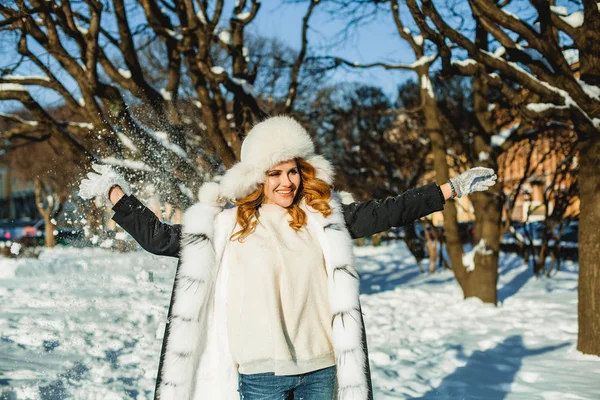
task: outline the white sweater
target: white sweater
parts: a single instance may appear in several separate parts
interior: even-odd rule
[[[240,373],[249,374],[272,372],[276,375],[295,375],[317,370],[335,365],[332,339],[331,316],[328,297],[327,275],[322,252],[318,242],[306,227],[296,232],[289,225],[289,217],[286,209],[276,205],[263,205],[260,209],[260,215],[256,230],[241,243],[236,240],[228,243],[231,256],[227,310],[229,346],[231,353]]]

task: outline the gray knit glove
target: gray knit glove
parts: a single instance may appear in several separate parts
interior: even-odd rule
[[[104,165],[93,163],[92,168],[96,173],[90,171],[87,175],[87,179],[82,180],[79,187],[79,196],[84,199],[89,199],[98,198],[105,201],[109,201],[108,193],[113,186],[118,186],[128,195],[132,194],[130,186],[120,174],[108,165]]]
[[[459,198],[475,191],[484,191],[495,184],[497,177],[493,169],[482,167],[477,167],[470,169],[456,177],[448,180],[453,190],[453,197],[457,197]]]

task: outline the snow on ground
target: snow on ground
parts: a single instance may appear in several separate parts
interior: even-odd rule
[[[0,271],[4,271],[0,285],[0,399],[3,393],[15,392],[17,399],[142,399],[151,398],[161,342],[157,337],[157,330],[162,336],[162,328],[158,329],[166,315],[175,266],[174,259],[154,256],[140,252],[120,254],[98,249],[74,249],[70,248],[43,252],[39,260],[23,259],[0,259]]]
[[[499,285],[500,307],[493,307],[472,299],[464,301],[451,272],[420,274],[414,261],[402,243],[374,247],[361,247],[356,250],[361,279],[362,300],[367,328],[375,399],[597,399],[600,392],[600,358],[582,355],[576,351],[577,313],[577,264],[569,263],[552,279],[535,279],[517,256],[502,254]],[[121,254],[105,250],[64,248],[43,252],[39,259],[0,259],[0,399],[151,399],[161,341],[163,322],[168,305],[176,260],[140,252]]]
[[[553,278],[535,279],[518,256],[502,254],[499,281],[499,308],[484,304],[477,299],[461,300],[462,294],[450,271],[431,275],[420,273],[402,244],[377,248],[357,248],[361,278],[362,303],[366,321],[373,379],[377,399],[405,398],[416,399],[598,399],[600,391],[600,358],[582,355],[576,351],[577,327],[577,264],[569,263]]]

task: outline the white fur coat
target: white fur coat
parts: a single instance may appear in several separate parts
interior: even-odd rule
[[[228,350],[226,311],[228,267],[226,244],[235,226],[235,209],[224,210],[219,207],[197,203],[184,214],[181,250],[181,260],[176,276],[172,309],[169,318],[167,339],[157,396],[160,400],[194,400],[205,399],[228,400],[238,399],[237,388],[237,370]],[[329,299],[332,316],[333,339],[337,371],[337,398],[341,400],[366,400],[369,395],[366,358],[362,343],[362,317],[360,312],[358,275],[353,266],[352,240],[346,228],[341,206],[335,201],[331,201],[333,212],[327,219],[316,211],[307,209],[308,228],[317,238],[323,250],[328,277]]]

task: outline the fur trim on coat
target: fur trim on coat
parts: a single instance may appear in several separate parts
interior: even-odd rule
[[[235,226],[235,209],[224,210],[214,205],[197,204],[184,213],[181,247],[181,261],[176,274],[172,312],[169,317],[166,347],[157,398],[162,400],[237,399],[237,367],[229,356],[225,307],[227,291],[228,262],[225,247]],[[328,276],[329,300],[332,316],[333,340],[337,371],[337,400],[365,400],[369,398],[368,362],[362,342],[363,330],[359,299],[359,276],[354,268],[353,243],[346,227],[340,204],[333,199],[330,204],[333,210],[332,214],[327,218],[307,207],[307,226],[319,241],[323,251]]]

